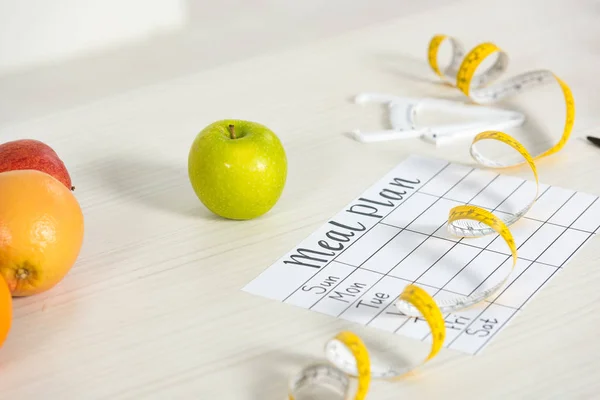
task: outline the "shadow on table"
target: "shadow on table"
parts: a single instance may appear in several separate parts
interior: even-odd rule
[[[144,206],[175,214],[206,219],[215,219],[219,218],[205,208],[196,196],[189,181],[186,166],[171,164],[160,160],[136,159],[121,157],[114,157],[97,167],[96,172],[104,185],[121,196],[136,202]]]
[[[295,373],[299,372],[303,367],[323,360],[321,360],[294,352],[293,350],[279,350],[263,354],[256,358],[256,362],[250,363],[248,375],[256,377],[252,382],[252,387],[249,388],[249,394],[248,399],[255,400],[263,400],[268,398],[272,398],[273,392],[280,392],[281,395],[275,398],[286,399],[287,397],[288,385]]]
[[[396,77],[417,82],[437,85],[447,87],[451,87],[436,76],[428,64],[425,55],[422,60],[406,54],[398,53],[378,53],[373,56],[373,61],[379,69]]]

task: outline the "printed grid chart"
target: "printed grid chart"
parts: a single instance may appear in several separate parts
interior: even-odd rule
[[[414,283],[427,290],[436,300],[470,294],[495,286],[509,272],[512,265],[510,250],[500,236],[494,235],[477,238],[460,238],[449,235],[446,230],[448,214],[452,207],[467,203],[482,207],[498,215],[518,212],[536,192],[534,182],[439,160],[414,156],[407,159],[351,203],[318,230],[247,285],[245,291],[361,324],[423,341],[430,341],[429,327],[421,318],[408,318],[396,310],[393,303],[406,285]],[[541,184],[537,202],[527,214],[510,228],[518,248],[518,262],[507,283],[497,294],[480,305],[459,313],[445,315],[447,336],[444,346],[470,354],[477,354],[504,328],[550,279],[554,277],[600,229],[600,203],[597,196]]]

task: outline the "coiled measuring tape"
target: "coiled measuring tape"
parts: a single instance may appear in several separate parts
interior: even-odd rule
[[[547,150],[532,156],[522,144],[508,134],[497,131],[485,131],[474,137],[469,151],[475,161],[485,167],[504,168],[527,164],[532,171],[536,185],[535,191],[528,202],[516,213],[500,217],[485,209],[472,205],[461,205],[450,209],[447,227],[449,233],[457,237],[470,238],[496,234],[503,238],[511,253],[512,265],[510,271],[491,288],[466,296],[461,296],[438,302],[416,284],[408,285],[395,302],[396,308],[408,316],[419,316],[427,322],[432,334],[431,350],[423,362],[412,367],[404,367],[371,365],[371,360],[366,346],[358,336],[351,332],[342,332],[328,342],[325,347],[325,355],[329,363],[317,364],[304,368],[290,383],[288,396],[290,400],[302,400],[298,396],[306,387],[315,385],[329,387],[341,399],[363,400],[366,396],[372,379],[395,379],[420,366],[434,357],[442,348],[446,335],[443,315],[462,310],[484,301],[504,286],[517,262],[517,247],[509,228],[529,211],[539,195],[538,173],[534,160],[554,154],[561,150],[569,139],[574,122],[575,114],[574,100],[570,89],[564,82],[550,71],[542,70],[527,72],[496,84],[490,84],[506,70],[509,56],[492,43],[483,43],[473,48],[466,56],[462,44],[455,38],[444,35],[436,35],[431,39],[428,50],[428,61],[434,72],[449,84],[456,87],[476,104],[492,103],[506,97],[514,95],[535,87],[557,82],[563,93],[566,106],[565,124],[560,139]],[[511,146],[523,159],[513,163],[500,163],[485,156],[477,148],[476,144],[485,140],[494,140]],[[438,54],[440,47],[446,39],[452,46],[451,62],[443,69],[438,64]],[[475,73],[482,62],[494,53],[497,57],[492,66],[477,75]],[[352,391],[350,376],[356,378],[356,389]]]
[[[425,320],[429,326],[432,336],[432,342],[429,354],[421,363],[413,367],[371,365],[370,357],[366,346],[356,334],[346,331],[340,333],[326,343],[325,350],[326,357],[330,364],[316,364],[305,368],[290,382],[288,396],[289,400],[301,400],[302,391],[310,386],[326,386],[341,399],[364,400],[372,379],[384,379],[393,380],[398,378],[435,357],[442,347],[446,335],[444,318],[432,297],[423,289],[415,285],[408,285],[399,296],[398,301],[414,307]],[[356,388],[353,393],[349,377],[357,377],[357,382]]]

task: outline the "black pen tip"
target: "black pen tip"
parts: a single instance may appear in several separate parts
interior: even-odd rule
[[[587,136],[587,138],[589,141],[597,146],[600,146],[600,138],[595,137],[591,136]]]

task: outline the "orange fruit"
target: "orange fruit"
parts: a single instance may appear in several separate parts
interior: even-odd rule
[[[2,346],[7,337],[11,327],[12,319],[12,299],[11,294],[5,281],[0,276],[0,347]]]
[[[55,286],[70,270],[78,257],[83,241],[84,221],[81,209],[73,193],[59,181],[48,174],[35,170],[16,170],[0,173],[0,273],[4,278],[13,296],[27,296],[43,292]]]

